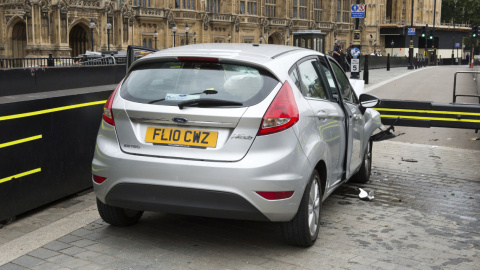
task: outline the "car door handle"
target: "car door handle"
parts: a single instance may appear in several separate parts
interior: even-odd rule
[[[327,118],[329,117],[327,116],[329,116],[327,112],[323,110],[321,110],[317,112],[317,118],[321,120],[323,120]]]

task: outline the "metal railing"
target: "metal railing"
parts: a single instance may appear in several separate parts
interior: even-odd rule
[[[471,97],[478,98],[479,100],[479,105],[480,103],[480,96],[478,90],[478,79],[477,81],[478,76],[480,73],[479,71],[458,71],[460,72],[456,72],[454,76],[454,80],[453,99],[453,103],[457,103],[456,102],[457,97]],[[472,74],[473,76],[473,78],[476,82],[476,87],[477,93],[476,95],[464,94],[457,94],[456,92],[457,78],[457,74]]]
[[[83,58],[79,57],[69,58],[0,58],[0,69],[22,68],[55,67],[69,66],[94,65],[107,65],[122,64],[126,63],[126,57],[104,56],[106,57],[91,57]]]

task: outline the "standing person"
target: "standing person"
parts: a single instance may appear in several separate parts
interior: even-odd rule
[[[353,47],[353,42],[350,42],[350,44],[348,48],[346,49],[347,59],[348,64],[350,64],[352,56],[351,54],[351,50],[355,47]]]
[[[333,54],[333,58],[339,63],[341,63],[341,41],[337,40],[335,46],[334,44]]]

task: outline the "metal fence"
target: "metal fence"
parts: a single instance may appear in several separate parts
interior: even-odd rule
[[[49,67],[74,66],[84,66],[101,65],[126,64],[126,57],[104,56],[106,57],[86,57],[64,58],[0,58],[0,68],[4,69],[19,68],[26,68]]]

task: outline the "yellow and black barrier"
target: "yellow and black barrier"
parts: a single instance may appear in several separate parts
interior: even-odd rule
[[[408,126],[429,128],[433,127],[458,128],[463,129],[480,129],[480,105],[473,104],[445,103],[438,103],[414,101],[392,100],[382,100],[381,104],[374,108],[381,114],[382,124],[387,125],[395,124],[395,126]]]
[[[53,96],[30,100],[28,97],[22,100],[16,99],[12,101],[0,97],[0,221],[12,217],[91,187],[91,163],[97,134],[105,102],[115,86],[110,85],[96,88],[96,92],[81,93],[73,93],[63,96]]]

